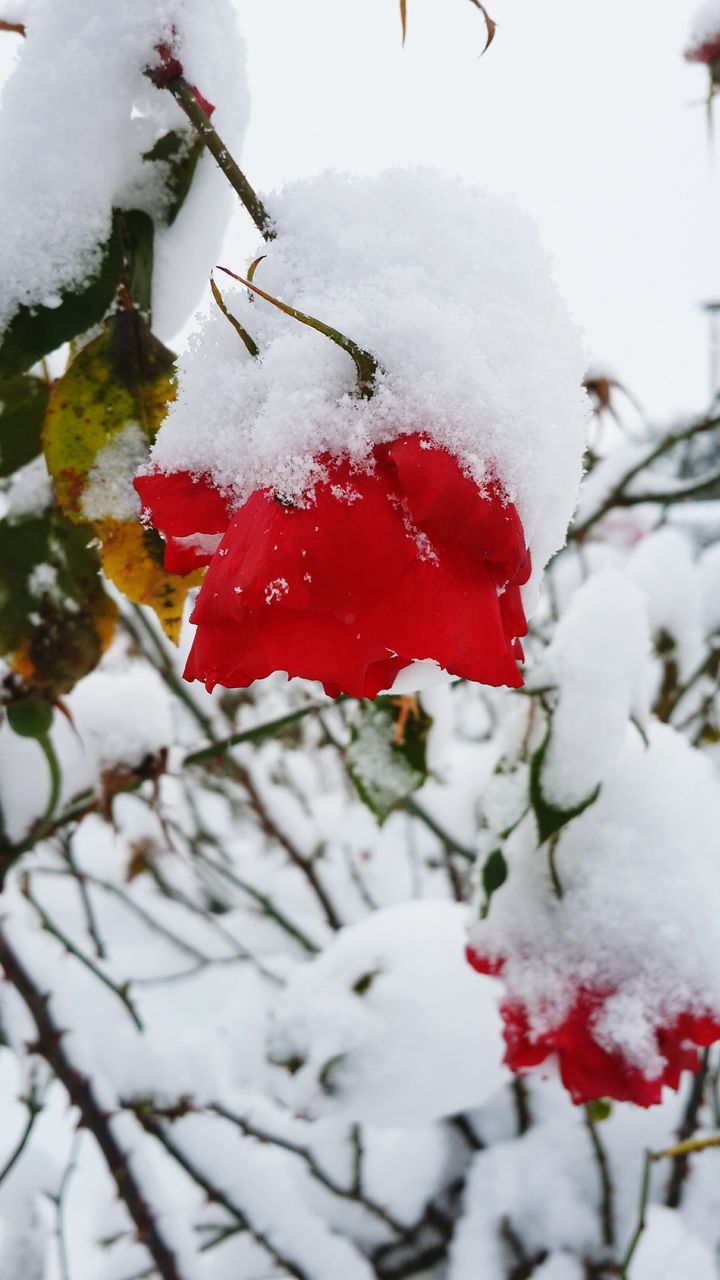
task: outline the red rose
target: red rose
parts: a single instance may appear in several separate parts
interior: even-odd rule
[[[448,452],[416,434],[374,448],[371,470],[355,470],[349,461],[320,457],[325,476],[301,506],[268,488],[256,491],[235,513],[207,480],[195,481],[186,473],[139,476],[135,485],[155,527],[167,538],[166,565],[174,573],[210,563],[192,618],[198,627],[184,677],[201,680],[208,686],[243,687],[278,670],[322,682],[328,694],[370,697],[391,686],[397,674],[414,659],[432,659],[452,674],[490,685],[522,685],[518,668],[526,626],[519,588],[529,577],[530,563],[520,518],[495,481],[481,491]]]
[[[708,36],[698,43],[689,47],[684,54],[687,61],[700,63],[712,67],[720,58],[720,32],[712,36]]]
[[[593,1026],[612,992],[595,992],[581,987],[571,1008],[560,1023],[539,1035],[532,1033],[526,1006],[509,995],[501,1006],[506,1046],[505,1061],[513,1072],[521,1073],[537,1066],[554,1053],[562,1082],[576,1104],[600,1098],[611,1098],[647,1107],[660,1103],[664,1084],[677,1091],[683,1070],[697,1071],[700,1064],[698,1046],[705,1047],[720,1039],[720,1022],[710,1013],[683,1013],[669,1026],[656,1029],[656,1047],[664,1062],[662,1072],[650,1079],[637,1066],[627,1061],[620,1052],[609,1050],[594,1038]],[[503,961],[486,959],[469,946],[466,953],[469,963],[479,972],[495,975],[502,973]]]

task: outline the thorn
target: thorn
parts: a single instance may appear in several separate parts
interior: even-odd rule
[[[411,716],[416,721],[420,721],[420,709],[417,696],[413,695],[402,695],[392,700],[394,705],[399,708],[399,714],[393,737],[393,746],[400,747],[404,745],[407,725]]]

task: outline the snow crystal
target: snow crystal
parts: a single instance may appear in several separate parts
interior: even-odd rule
[[[39,457],[13,474],[6,492],[6,513],[9,523],[15,523],[25,519],[42,516],[53,501],[52,481],[47,469],[44,457]]]
[[[507,882],[493,898],[489,916],[471,928],[472,945],[482,954],[507,957],[503,975],[514,995],[527,1004],[534,1033],[556,1024],[569,1008],[579,987],[617,995],[607,1001],[595,1034],[652,1077],[660,1070],[653,1031],[656,1026],[671,1024],[682,1011],[720,1013],[720,937],[716,925],[720,886],[717,833],[720,828],[720,795],[710,762],[667,726],[650,725],[648,748],[632,729],[594,804],[563,829],[555,854],[563,899],[553,896],[544,849],[537,850],[534,819],[528,817],[503,848],[511,871]]]
[[[296,971],[275,1008],[269,1055],[277,1062],[302,1063],[291,1075],[279,1069],[277,1086],[296,1110],[401,1125],[421,1123],[480,1103],[508,1078],[500,1062],[502,1056],[496,986],[491,979],[478,985],[464,958],[465,907],[441,901],[406,903],[378,911],[359,923],[342,930],[319,957]]]
[[[86,518],[91,521],[108,517],[122,521],[134,520],[139,516],[141,508],[140,500],[132,485],[132,478],[147,456],[148,446],[145,434],[137,423],[129,422],[122,430],[114,435],[108,444],[99,450],[89,471],[82,497],[82,510]]]
[[[361,179],[330,173],[291,186],[267,199],[279,236],[266,246],[255,280],[266,291],[343,332],[376,357],[383,369],[370,400],[355,399],[355,370],[350,357],[327,338],[295,322],[258,297],[251,302],[246,290],[226,293],[226,302],[258,343],[261,359],[253,359],[218,309],[203,324],[180,368],[180,394],[159,434],[152,457],[161,470],[207,474],[239,502],[257,487],[272,485],[300,497],[316,479],[318,454],[347,455],[363,466],[373,444],[419,430],[455,453],[480,484],[496,473],[519,510],[537,577],[551,553],[562,543],[576,497],[587,418],[587,401],[581,386],[585,363],[577,334],[555,290],[535,229],[513,204],[427,171],[414,170]]]
[[[218,105],[217,127],[227,126],[227,142],[234,147],[240,142],[246,114],[242,59],[230,0],[217,0],[211,23],[201,7],[190,0],[126,0],[122,5],[98,6],[91,0],[35,0],[27,16],[27,39],[4,91],[0,135],[0,153],[3,157],[2,218],[4,232],[0,246],[0,329],[7,324],[19,306],[51,305],[52,296],[82,285],[100,268],[101,248],[109,238],[112,207],[141,207],[158,214],[157,194],[150,189],[151,169],[141,158],[165,131],[186,127],[186,120],[170,94],[156,90],[143,72],[157,57],[153,47],[176,31],[175,46],[190,80],[199,83]],[[194,302],[208,275],[229,213],[232,194],[206,156],[200,185],[211,175],[212,200],[219,206],[201,238],[202,276],[191,268],[181,305]],[[160,277],[154,281],[158,298],[163,296],[170,276],[186,276],[188,231],[184,209],[171,229],[155,239]],[[160,331],[175,331],[185,318],[172,303],[173,289]],[[182,270],[174,253],[183,250]]]
[[[278,578],[267,584],[265,591],[265,601],[269,604],[279,601],[288,593],[289,585],[285,578]]]
[[[57,595],[58,586],[57,581],[57,570],[54,566],[47,564],[38,564],[33,569],[28,578],[28,589],[30,594],[38,598]]]

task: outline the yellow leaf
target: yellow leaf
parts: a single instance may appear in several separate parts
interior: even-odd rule
[[[32,516],[14,523],[0,522],[0,649],[14,673],[27,688],[38,691],[53,700],[72,689],[75,683],[93,669],[113,636],[118,610],[103,588],[97,551],[88,544],[93,534],[89,526],[70,523],[54,508],[46,515]]]
[[[487,33],[486,43],[482,52],[485,53],[490,46],[496,34],[497,24],[490,15],[481,0],[470,0],[474,5],[482,14],[486,25]],[[407,0],[400,0],[400,15],[402,31],[402,43],[405,44],[407,35]]]
[[[84,520],[83,501],[90,471],[101,449],[105,449],[131,424],[136,424],[150,445],[176,391],[173,355],[156,340],[138,312],[121,312],[111,318],[100,335],[81,350],[55,387],[47,410],[43,432],[43,445],[48,468],[55,482],[57,500],[65,515],[76,521]]]
[[[131,602],[152,607],[165,633],[174,644],[178,642],[185,599],[189,589],[200,585],[204,571],[200,569],[186,576],[173,575],[166,572],[162,563],[164,543],[153,530],[145,529],[140,522],[122,522],[108,519],[97,523],[95,527],[102,544],[100,555],[103,569],[106,575]]]
[[[186,592],[201,581],[201,571],[183,577],[168,574],[163,567],[163,543],[157,534],[144,528],[140,520],[140,504],[132,487],[132,474],[145,459],[136,454],[144,439],[148,450],[175,394],[174,357],[154,336],[138,311],[126,310],[110,318],[101,334],[79,352],[52,393],[42,438],[48,468],[54,480],[58,505],[72,522],[90,521],[101,544],[100,556],[104,573],[130,601],[153,608],[167,636],[177,644]],[[118,506],[136,514],[126,519]]]

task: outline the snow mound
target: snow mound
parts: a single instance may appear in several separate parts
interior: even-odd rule
[[[269,1050],[271,1059],[285,1068],[278,1071],[278,1090],[289,1105],[307,1115],[341,1115],[349,1119],[401,1125],[419,1124],[480,1104],[506,1081],[509,1073],[500,1065],[502,1054],[497,982],[478,980],[464,960],[466,908],[449,902],[427,901],[391,906],[340,932],[322,954],[294,974],[274,1011]]]
[[[420,431],[455,454],[480,485],[497,476],[520,514],[536,575],[562,542],[576,500],[589,404],[581,387],[585,362],[577,332],[557,294],[535,228],[513,203],[425,170],[393,171],[369,179],[329,172],[274,193],[266,202],[279,234],[266,246],[254,279],[259,288],[344,333],[375,357],[382,369],[371,399],[356,398],[355,368],[350,356],[329,340],[218,276],[227,303],[258,345],[260,358],[254,359],[218,309],[206,320],[180,367],[180,394],[159,434],[152,459],[159,470],[205,474],[239,504],[258,488],[275,485],[284,494],[300,498],[318,477],[318,455],[348,456],[363,466],[374,444]],[[227,263],[243,275],[244,263]]]
[[[119,5],[96,5],[93,0],[34,0],[27,15],[27,35],[16,67],[4,90],[0,134],[3,175],[0,209],[4,231],[0,244],[0,331],[21,306],[58,305],[61,293],[79,288],[99,270],[103,246],[110,236],[112,207],[145,209],[152,214],[162,214],[151,178],[152,167],[141,159],[165,131],[188,128],[185,117],[169,93],[157,90],[143,72],[159,59],[154,47],[161,41],[172,41],[189,80],[199,83],[217,106],[216,124],[234,150],[242,141],[247,111],[243,56],[231,0],[216,0],[212,23],[194,0],[125,0]],[[171,228],[157,235],[155,293],[160,305],[159,330],[168,337],[179,328],[206,281],[235,198],[212,160],[205,156],[197,177],[198,191],[190,196],[195,208],[183,209]],[[195,254],[187,261],[188,216],[192,221],[202,211],[202,263]],[[182,263],[175,256],[176,247],[184,252]],[[182,277],[182,289],[171,282]]]

